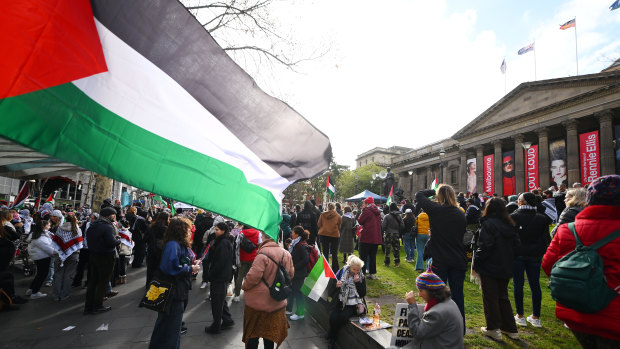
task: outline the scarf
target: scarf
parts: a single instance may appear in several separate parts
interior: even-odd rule
[[[355,217],[352,212],[345,212],[343,216],[353,219],[355,219]]]
[[[74,235],[70,223],[61,225],[51,236],[51,238],[54,244],[54,247],[58,254],[61,261],[61,268],[64,264],[64,261],[68,258],[74,253],[80,250],[83,246],[83,237],[80,229],[78,228],[77,234]]]
[[[424,308],[424,312],[426,312],[431,309],[431,308],[437,304],[438,304],[438,301],[434,298],[433,298],[428,301],[430,302],[427,302]]]
[[[289,247],[289,252],[292,254],[294,246],[301,240],[301,236],[297,237],[299,238],[294,239],[291,243]]]
[[[135,244],[133,240],[132,239],[132,232],[127,229],[123,229],[119,231],[120,240],[122,244],[127,246],[132,249],[133,249]]]
[[[342,305],[342,310],[347,305],[352,305],[363,304],[363,301],[360,297],[355,286],[354,277],[349,275],[350,266],[345,265],[342,270],[340,281],[342,282],[340,296],[339,294],[339,299]],[[363,281],[363,275],[360,270],[360,281]]]

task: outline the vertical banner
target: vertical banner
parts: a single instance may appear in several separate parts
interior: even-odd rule
[[[503,195],[505,196],[516,195],[515,170],[515,164],[514,160],[515,156],[515,151],[507,151],[502,153],[502,167],[503,189]]]
[[[494,182],[494,154],[490,155],[484,156],[483,160],[484,168],[484,192],[490,195],[493,195],[495,191]]]
[[[538,157],[538,145],[531,145],[529,149],[524,150],[524,157],[526,165],[525,178],[526,191],[531,191],[539,187]]]
[[[472,158],[467,160],[467,165],[466,169],[467,173],[467,188],[466,188],[468,193],[472,193],[476,192],[477,179],[476,176],[476,158]]]
[[[579,135],[580,149],[581,182],[584,187],[595,179],[601,176],[600,165],[599,133],[599,131],[592,131],[594,132],[584,133]]]
[[[566,147],[564,138],[560,140],[554,141],[549,144],[550,158],[550,171],[551,185],[557,189],[562,183],[568,188],[567,173]]]
[[[615,128],[615,154],[616,174],[620,174],[620,125],[616,125]]]

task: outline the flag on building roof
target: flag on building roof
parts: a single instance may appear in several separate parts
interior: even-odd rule
[[[620,0],[617,0],[609,7],[610,11],[616,10],[616,9],[620,8]]]
[[[19,210],[23,208],[27,199],[29,196],[30,189],[29,186],[30,181],[25,181],[12,206],[13,209]]]
[[[301,288],[301,292],[316,302],[324,293],[329,283],[330,279],[336,279],[336,277],[324,256],[322,253],[320,258],[314,266],[310,273],[306,278]]]
[[[506,73],[506,70],[507,66],[505,60],[505,58],[504,58],[500,67],[501,72],[504,74]]]
[[[576,25],[576,18],[574,18],[561,25],[560,26],[560,30],[563,30],[577,26]]]
[[[534,48],[535,43],[532,43],[522,48],[518,51],[518,55],[522,55],[535,49]]]
[[[389,206],[393,201],[393,185],[390,189],[390,190],[387,200],[386,205]]]
[[[330,183],[329,177],[329,173],[327,177],[326,187],[329,194],[332,198],[334,195],[336,190],[334,186]]]
[[[0,39],[4,46],[11,48],[11,55],[0,55],[0,112],[3,122],[0,135],[28,147],[136,187],[216,212],[263,231],[275,238],[280,230],[282,191],[293,182],[317,176],[327,169],[332,152],[329,138],[285,103],[264,93],[251,77],[234,62],[178,0],[137,0],[133,1],[81,0],[24,0],[4,2],[0,23]]]

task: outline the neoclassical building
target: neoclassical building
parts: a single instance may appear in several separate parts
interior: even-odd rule
[[[413,197],[416,191],[429,187],[435,176],[442,182],[452,184],[459,192],[486,192],[504,195],[523,192],[528,188],[540,187],[545,188],[562,183],[570,185],[576,182],[586,182],[600,175],[620,173],[620,70],[612,70],[603,73],[522,83],[451,137],[420,148],[411,150],[392,159],[392,169],[399,177],[399,187],[403,189],[406,197]]]

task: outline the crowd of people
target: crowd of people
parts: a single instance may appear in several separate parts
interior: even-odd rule
[[[283,211],[280,235],[275,239],[254,228],[202,210],[173,214],[167,209],[146,209],[140,206],[121,207],[119,201],[106,200],[96,213],[88,207],[63,211],[48,204],[36,209],[13,210],[4,206],[0,211],[0,301],[4,297],[4,309],[17,309],[19,304],[50,296],[60,303],[71,297],[71,288],[86,287],[83,312],[88,315],[111,311],[104,301],[119,294],[113,287],[127,282],[127,268],[145,268],[147,291],[152,279],[166,278],[175,284],[169,308],[158,315],[150,342],[152,348],[178,348],[185,329],[183,318],[193,280],[199,279],[211,305],[212,323],[204,329],[211,336],[235,326],[226,297],[233,296],[233,302],[240,302],[244,291],[243,341],[248,348],[257,348],[261,337],[266,348],[280,345],[287,336],[289,321],[303,320],[307,301],[301,290],[319,248],[336,275],[337,281],[329,293],[331,300],[329,348],[335,347],[339,331],[349,318],[367,314],[366,279],[377,279],[377,251],[384,249],[384,267],[400,268],[402,244],[406,263],[414,264],[418,294],[425,304],[419,308],[414,291],[404,295],[409,305],[409,326],[415,341],[423,347],[462,347],[466,326],[464,284],[467,271],[480,283],[486,326],[480,329],[482,334],[496,340],[520,338],[518,328],[526,326],[542,327],[540,269],[549,275],[555,263],[575,248],[575,237],[565,223],[574,222],[580,241],[589,246],[620,227],[620,176],[610,175],[598,179],[585,188],[576,185],[568,190],[563,186],[506,197],[458,193],[449,185],[442,184],[435,190],[420,190],[411,201],[378,206],[371,197],[357,204],[328,203],[324,209],[310,200]],[[585,314],[558,303],[556,313],[584,347],[618,346],[620,342],[620,298],[616,297],[606,308],[596,313]],[[36,267],[36,272],[24,296],[15,293],[13,271],[10,267],[18,241],[26,240],[29,257]],[[604,263],[606,279],[611,289],[620,290],[620,258],[616,252],[620,244],[619,238],[598,249]],[[275,297],[272,285],[285,273],[292,289],[288,298]],[[524,314],[525,275],[531,292],[532,315]],[[508,286],[513,279],[514,312],[508,294]]]

